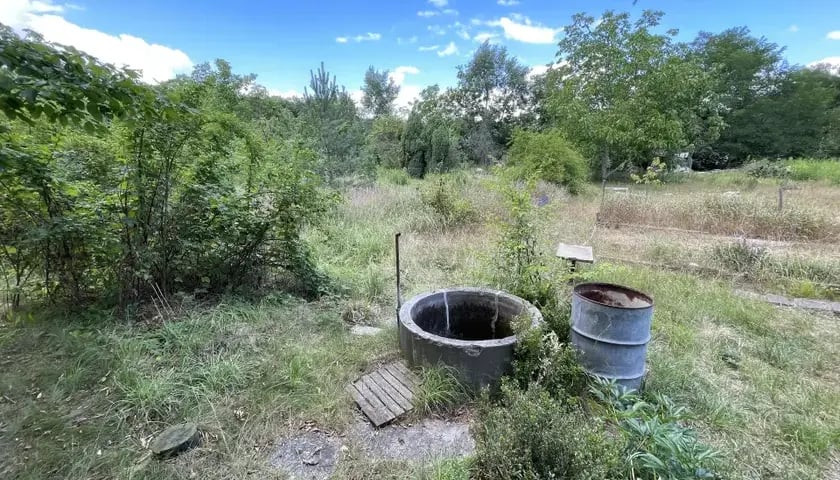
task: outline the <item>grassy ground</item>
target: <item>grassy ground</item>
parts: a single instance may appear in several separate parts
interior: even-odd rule
[[[400,178],[351,189],[330,221],[306,233],[319,264],[335,279],[341,295],[310,302],[278,295],[255,302],[231,300],[213,306],[188,306],[183,317],[156,327],[115,322],[102,314],[65,316],[39,312],[0,325],[0,478],[282,478],[267,462],[274,441],[308,423],[340,434],[351,420],[352,404],[342,389],[356,374],[398,354],[393,326],[376,337],[351,337],[345,321],[392,324],[394,316],[393,234],[401,231],[404,296],[450,285],[490,285],[494,279],[495,218],[505,212],[491,176],[464,174],[454,187],[475,209],[460,223],[447,222],[420,198],[428,183]],[[733,296],[732,288],[746,282],[759,290],[773,283],[725,275],[710,277],[690,272],[601,262],[584,273],[587,278],[629,285],[653,294],[656,304],[648,389],[668,395],[688,407],[701,439],[722,450],[733,478],[822,478],[832,452],[840,442],[840,392],[836,348],[840,341],[837,319],[802,311],[779,309]],[[616,229],[592,228],[602,200],[596,187],[573,199],[551,186],[538,187],[549,203],[539,209],[539,249],[550,253],[558,241],[594,244],[597,255],[653,260],[671,251],[673,261],[704,257],[704,250],[734,241],[715,231],[705,234],[623,227]],[[777,233],[801,232],[786,217],[750,217],[751,206],[774,201],[775,184],[728,173],[726,179],[707,175],[659,188],[631,188],[646,206],[655,206],[659,227],[686,228],[685,217],[670,213],[693,205],[705,219],[713,214],[697,196],[740,190],[733,208],[749,222],[761,218]],[[350,455],[337,474],[338,478],[467,478],[468,462],[455,461],[420,468],[397,462],[375,462]],[[145,442],[165,425],[186,420],[200,423],[207,436],[202,447],[168,462],[155,461],[144,454]],[[805,183],[787,197],[791,206],[822,220],[828,231],[840,223],[840,193],[826,185]],[[771,254],[801,256],[822,265],[839,261],[833,246],[822,238],[797,238],[797,243],[778,243]],[[632,216],[625,223],[651,219]]]

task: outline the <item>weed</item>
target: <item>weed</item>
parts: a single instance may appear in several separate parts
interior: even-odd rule
[[[381,168],[377,170],[377,178],[384,183],[401,186],[407,185],[410,180],[408,173],[403,169],[387,168]]]
[[[426,414],[451,411],[465,403],[469,397],[466,389],[460,382],[454,369],[442,365],[422,369],[420,373],[420,387],[415,399],[417,410]]]
[[[790,169],[791,178],[795,180],[812,181],[826,181],[832,184],[836,185],[840,184],[840,161],[836,160],[820,159],[796,159],[785,162],[786,166]]]
[[[421,201],[434,212],[444,228],[469,223],[477,219],[477,212],[470,202],[462,193],[464,181],[461,177],[451,174],[436,174],[427,176],[426,185],[420,190]]]

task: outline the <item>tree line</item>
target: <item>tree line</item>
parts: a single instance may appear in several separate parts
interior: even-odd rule
[[[742,27],[715,33],[701,33],[691,42],[676,41],[677,31],[660,32],[662,13],[648,11],[635,18],[626,13],[606,12],[598,19],[582,13],[574,16],[544,74],[534,75],[503,46],[484,42],[457,72],[454,87],[428,86],[404,112],[394,107],[400,88],[386,71],[370,67],[364,75],[362,99],[358,105],[323,64],[312,70],[302,98],[272,97],[253,75],[239,75],[224,59],[196,66],[192,73],[153,86],[140,83],[136,72],[111,66],[71,47],[51,44],[30,31],[22,35],[0,26],[0,247],[0,270],[5,281],[6,302],[15,306],[25,297],[81,305],[96,301],[127,308],[143,299],[182,291],[216,293],[277,283],[310,296],[331,288],[312,260],[300,233],[336,202],[335,186],[349,175],[369,175],[379,168],[402,168],[415,178],[467,165],[506,165],[520,177],[536,176],[577,191],[586,179],[642,170],[655,162],[705,169],[737,166],[753,158],[840,157],[840,78],[827,67],[805,68],[786,64],[784,49]]]

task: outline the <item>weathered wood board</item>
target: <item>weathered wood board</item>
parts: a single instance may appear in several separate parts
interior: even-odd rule
[[[347,387],[348,391],[364,413],[376,427],[380,427],[400,417],[414,408],[413,402],[416,390],[419,384],[417,377],[400,362],[395,362],[380,367],[374,371],[364,375]]]

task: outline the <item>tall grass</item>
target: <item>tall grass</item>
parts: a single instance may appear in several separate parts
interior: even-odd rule
[[[795,180],[810,181],[825,181],[835,185],[840,185],[840,159],[796,159],[786,161],[785,164],[789,167],[791,178]]]
[[[735,235],[776,240],[825,240],[836,239],[840,233],[840,225],[825,211],[788,205],[781,211],[773,200],[768,198],[762,200],[751,197],[735,195],[701,194],[691,196],[669,197],[661,195],[628,194],[608,196],[603,205],[600,220],[606,223],[651,225],[701,231],[714,234]]]

